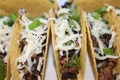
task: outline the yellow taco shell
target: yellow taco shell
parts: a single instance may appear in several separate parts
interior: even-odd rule
[[[82,40],[81,44],[82,42],[82,47],[80,51],[80,57],[79,57],[81,61],[81,66],[82,64],[80,71],[79,69],[79,74],[76,76],[78,77],[77,80],[84,80],[85,69],[86,63],[86,30],[85,25],[86,27],[86,21],[84,15],[85,15],[84,11],[80,10],[79,9],[80,13],[80,19],[81,17],[80,22],[80,23],[82,27],[81,32],[81,34],[83,34]],[[61,77],[62,75],[60,71],[60,65],[59,57],[58,53],[59,55],[58,51],[55,50],[56,42],[56,36],[54,30],[54,22],[55,21],[51,20],[51,28],[52,38],[53,52],[55,64],[57,74],[58,80],[62,80]],[[53,19],[55,16],[55,15],[54,11],[51,11],[51,15]],[[70,79],[69,79],[67,80],[72,80]]]

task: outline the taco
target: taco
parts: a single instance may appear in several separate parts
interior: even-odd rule
[[[98,1],[94,0],[74,0],[74,2],[73,3],[80,7],[85,11],[87,12],[91,12],[97,9],[98,8],[100,8],[106,4],[108,4],[114,6],[120,7],[120,0],[96,0]],[[89,6],[89,7],[88,8],[88,6]]]
[[[55,63],[56,69],[58,80],[84,80],[84,76],[86,63],[86,36],[85,31],[86,33],[85,24],[83,23],[84,19],[84,13],[81,9],[81,12],[78,12],[75,6],[72,6],[68,8],[61,8],[61,7],[52,15],[53,19],[51,22],[52,41],[53,47],[53,51]]]
[[[119,61],[120,53],[119,54],[120,48],[119,49],[120,45],[120,40],[119,36],[120,38],[119,32],[120,31],[116,30],[120,28],[115,26],[117,25],[115,25],[118,20],[117,21],[117,16],[113,10],[113,8],[112,10],[109,6],[105,6],[103,7],[98,9],[90,13],[86,14],[86,17],[88,24],[86,28],[87,28],[88,45],[88,50],[91,60],[91,62],[95,78],[95,80],[118,80],[120,79],[119,74],[120,72],[119,72],[114,69],[118,66],[116,65],[120,65],[118,62]],[[120,68],[116,68],[119,70]]]
[[[27,16],[26,14],[26,10],[24,9],[20,9],[19,14],[20,12],[20,15],[17,20],[14,26],[10,42],[11,43],[10,46],[8,60],[9,58],[9,63],[8,67],[9,71],[7,75],[7,80],[10,80],[10,77],[13,80],[44,80],[44,77],[46,65],[46,60],[48,52],[48,47],[50,32],[50,27],[48,19],[48,14],[45,13],[44,15],[38,18],[34,18],[34,20],[30,20]]]
[[[56,0],[35,0],[37,1],[31,0],[0,0],[0,13],[2,9],[2,13],[6,14],[6,15],[12,12],[16,13],[17,14],[19,9],[23,8],[27,9],[28,13],[27,14],[29,18],[34,18],[39,16],[43,14],[40,12],[47,12],[49,9],[54,7],[55,9],[57,7],[57,3]]]
[[[7,68],[7,60],[8,52],[10,41],[11,34],[12,30],[12,27],[17,17],[15,14],[11,13],[11,14],[8,15],[10,16],[2,16],[1,14],[0,19],[0,80],[4,80],[5,76],[6,78]]]

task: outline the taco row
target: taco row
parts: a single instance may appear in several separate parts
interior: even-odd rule
[[[86,13],[82,10],[75,7],[77,6],[64,7],[64,8],[61,7],[57,10],[52,10],[48,13],[50,14],[44,13],[41,17],[35,18],[32,20],[28,18],[26,9],[20,9],[19,12],[19,16],[13,15],[15,14],[10,14],[9,17],[1,17],[0,19],[1,31],[0,36],[1,34],[0,45],[0,64],[4,65],[6,69],[2,68],[1,69],[1,73],[5,72],[4,73],[3,76],[5,76],[5,80],[44,80],[44,77],[47,60],[49,42],[50,40],[50,30],[52,34],[53,53],[54,55],[55,64],[58,80],[84,80],[85,69],[86,63],[86,50],[88,46],[88,50],[90,57],[92,66],[94,74],[96,80],[108,80],[110,79],[115,80],[119,80],[120,78],[120,59],[119,61],[120,54],[119,56],[120,48],[120,35],[119,31],[120,19],[119,20],[120,11],[119,9],[115,9],[114,7],[107,5],[90,13]],[[0,79],[3,80],[4,77]],[[13,30],[12,28],[11,26],[13,26]]]

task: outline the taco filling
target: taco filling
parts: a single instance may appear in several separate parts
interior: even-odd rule
[[[81,70],[80,54],[80,50],[82,45],[81,40],[82,35],[81,32],[81,27],[79,23],[79,14],[78,14],[76,9],[74,8],[76,7],[71,7],[73,8],[60,8],[56,13],[56,17],[54,25],[54,32],[56,36],[56,43],[55,50],[58,51],[59,62],[60,66],[61,79],[64,80],[73,79],[77,79],[77,76],[79,73],[80,68]]]
[[[115,68],[118,61],[119,56],[116,56],[115,53],[114,42],[116,36],[116,32],[112,30],[112,27],[108,25],[108,21],[105,20],[103,16],[106,11],[107,7],[107,6],[104,7],[95,11],[91,13],[88,13],[87,15],[87,19],[90,31],[92,41],[93,45],[94,53],[96,59],[96,63],[98,72],[98,79],[101,80],[116,80],[116,78],[118,74],[113,74],[113,69]]]
[[[15,14],[11,13],[11,15],[10,13],[8,17],[6,16],[0,16],[0,62],[4,62],[2,63],[4,64],[0,63],[1,64],[0,68],[2,68],[1,66],[5,67],[4,68],[3,72],[0,72],[0,74],[5,74],[3,75],[5,78],[6,74],[5,76],[6,72],[7,67],[6,69],[7,66],[7,56],[9,45],[10,39],[12,28],[12,26],[17,17]],[[3,71],[1,69],[0,70]]]
[[[20,32],[21,36],[19,40],[18,39],[19,46],[21,49],[21,53],[17,60],[17,68],[20,74],[20,79],[31,80],[41,80],[43,75],[43,69],[45,57],[46,43],[47,35],[48,27],[47,29],[48,23],[48,18],[46,14],[43,16],[39,18],[36,18],[33,20],[28,19],[25,13],[26,13],[26,10],[25,9],[21,9],[20,11],[21,17],[20,15],[21,19],[19,21],[22,26],[23,26],[23,30],[21,34]]]
[[[120,18],[120,9],[119,8],[115,8],[115,11],[118,17]]]

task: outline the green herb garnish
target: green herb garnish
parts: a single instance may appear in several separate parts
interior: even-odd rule
[[[12,26],[17,18],[17,15],[16,15],[12,13],[10,14],[9,15],[9,19],[3,22],[5,25]]]
[[[92,12],[91,14],[95,19],[99,19],[101,15],[100,14],[96,12]]]
[[[4,63],[2,59],[0,59],[0,80],[4,80],[5,74]]]
[[[91,13],[92,16],[96,19],[98,19],[106,12],[107,6],[105,6],[103,7],[98,9]]]
[[[76,7],[77,6],[73,5],[68,8],[71,10],[72,18],[70,18],[78,22],[80,21],[80,17]]]
[[[34,30],[36,28],[41,24],[39,20],[34,20],[30,25],[29,23],[29,28],[30,30]]]
[[[71,40],[63,44],[64,46],[71,45],[73,41]]]
[[[74,54],[71,59],[72,60],[64,65],[67,67],[74,67],[72,66],[77,65],[78,69],[82,68],[81,67],[81,63],[80,58],[76,55],[78,54]]]
[[[109,7],[107,6],[103,6],[105,7],[100,8],[94,11],[96,12],[100,14],[101,14],[105,13],[107,8]]]
[[[104,19],[103,20],[107,25],[109,22],[109,21]]]
[[[75,23],[71,20],[70,19],[69,24],[70,27],[73,31],[76,27]]]
[[[3,15],[0,15],[0,18],[3,18]]]
[[[17,19],[17,15],[13,14],[15,13],[10,13],[12,14],[9,14],[9,18],[13,21],[15,21]]]
[[[5,24],[3,25],[8,25],[10,28],[14,23],[15,22],[10,19],[9,19],[3,22]]]
[[[41,18],[46,19],[46,17],[47,16],[44,15],[40,16]]]
[[[70,62],[65,64],[66,67],[72,67],[76,64],[72,61],[70,61]]]
[[[58,15],[61,16],[59,17],[69,14],[67,13],[62,13]]]
[[[103,48],[103,51],[105,55],[115,55],[112,49],[110,48]]]

